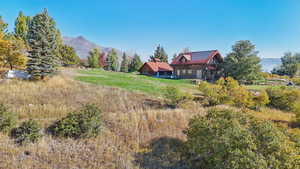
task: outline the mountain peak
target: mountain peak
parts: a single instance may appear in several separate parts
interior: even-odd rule
[[[81,40],[87,40],[82,36],[81,35],[76,38],[76,39]]]
[[[78,56],[82,59],[87,59],[88,56],[90,51],[95,48],[97,48],[101,50],[101,52],[107,53],[111,51],[113,49],[110,47],[103,47],[97,44],[86,39],[84,36],[72,37],[65,36],[64,38],[63,36],[63,40],[66,45],[71,46],[74,48]],[[116,50],[119,58],[121,58],[122,53],[120,50]]]

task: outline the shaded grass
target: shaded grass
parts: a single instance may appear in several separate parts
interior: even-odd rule
[[[177,87],[183,90],[196,90],[196,85],[192,85],[191,80],[186,80],[164,79],[146,76],[129,73],[111,72],[99,70],[80,70],[79,73],[82,74],[74,78],[84,82],[86,82],[98,85],[108,86],[120,88],[132,91],[137,91],[154,95],[161,95],[165,86],[172,86]]]

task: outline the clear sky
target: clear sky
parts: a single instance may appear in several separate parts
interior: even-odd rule
[[[127,51],[136,52],[143,56],[144,60],[153,53],[154,48],[159,44],[163,45],[170,57],[184,48],[189,47],[192,51],[216,49],[220,50],[224,56],[228,53],[236,40],[251,40],[257,47],[260,52],[260,57],[280,57],[285,51],[300,52],[300,0],[3,0],[0,6],[0,13],[6,22],[10,23],[10,30],[12,30],[14,21],[20,9],[27,15],[33,15],[39,12],[44,8],[48,8],[50,15],[54,17],[63,35],[68,36],[77,36],[81,35],[103,46],[113,47]]]

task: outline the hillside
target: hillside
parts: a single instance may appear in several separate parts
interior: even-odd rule
[[[77,140],[54,137],[43,131],[45,136],[38,143],[21,146],[17,146],[7,134],[0,133],[0,160],[1,168],[9,169],[20,168],[73,168],[126,169],[188,169],[181,160],[178,148],[183,146],[186,136],[183,132],[187,127],[190,119],[196,115],[205,115],[210,108],[201,106],[198,102],[192,102],[183,108],[171,109],[165,106],[161,95],[163,91],[163,87],[169,85],[176,86],[185,91],[194,86],[189,81],[183,80],[160,79],[131,74],[93,70],[62,69],[59,74],[46,81],[33,82],[13,80],[5,82],[0,85],[0,102],[9,107],[10,111],[15,112],[20,122],[30,119],[34,119],[45,129],[59,119],[65,117],[67,113],[76,111],[86,104],[94,104],[101,108],[103,124],[100,134],[95,138],[81,139]],[[294,118],[293,114],[265,107],[260,112],[252,111],[252,115],[260,119],[283,122],[288,125]],[[221,105],[222,109],[229,107]]]

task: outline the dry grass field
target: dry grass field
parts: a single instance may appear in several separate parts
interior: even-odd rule
[[[54,138],[46,134],[39,143],[23,146],[18,146],[5,134],[0,135],[0,169],[21,168],[27,169],[32,168],[87,168],[120,169],[149,168],[163,168],[173,164],[165,164],[167,160],[157,159],[157,152],[153,152],[153,147],[158,141],[159,146],[166,144],[173,143],[172,140],[184,140],[184,134],[181,132],[186,128],[189,118],[195,114],[204,113],[205,110],[192,103],[188,110],[178,109],[170,109],[164,108],[161,104],[162,100],[145,95],[126,91],[114,88],[92,85],[73,80],[68,76],[61,74],[46,81],[36,82],[31,82],[14,80],[6,82],[1,82],[0,89],[0,102],[8,106],[10,110],[16,112],[18,116],[19,122],[32,118],[36,120],[45,128],[49,126],[54,121],[63,117],[69,112],[79,109],[83,104],[92,103],[98,105],[101,109],[103,113],[104,126],[100,135],[96,138],[78,140]],[[161,148],[158,151],[166,151],[167,155],[160,158],[176,158],[173,160],[178,160],[174,154],[171,157],[168,150]],[[159,154],[164,154],[164,152],[159,152]]]
[[[183,109],[169,109],[163,106],[163,101],[159,97],[108,87],[103,87],[74,80],[70,73],[62,73],[45,81],[35,82],[22,81],[14,80],[1,82],[0,87],[0,102],[8,106],[12,112],[17,113],[19,123],[30,118],[37,120],[42,127],[46,128],[56,120],[62,118],[69,112],[77,110],[83,105],[90,103],[96,104],[102,111],[104,124],[101,134],[95,138],[77,140],[57,138],[47,135],[44,130],[45,135],[39,143],[22,146],[17,146],[7,134],[0,134],[0,169],[51,169],[60,169],[64,168],[81,169],[168,169],[182,169],[187,167],[179,161],[180,160],[177,150],[185,139],[185,136],[182,131],[187,127],[188,122],[191,117],[197,114],[204,115],[207,108],[202,107],[196,103],[191,103]],[[254,115],[263,119],[273,120],[282,119],[283,115],[286,121],[292,121],[293,115],[279,113],[273,116],[271,113],[263,114],[270,109],[264,109],[260,114],[254,113]]]

